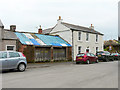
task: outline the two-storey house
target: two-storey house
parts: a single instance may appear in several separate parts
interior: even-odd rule
[[[93,27],[91,23],[91,27],[87,28],[89,27],[78,26],[80,25],[75,25],[63,22],[61,21],[63,21],[59,15],[59,18],[57,24],[52,28],[47,29],[43,30],[44,35],[45,34],[58,35],[64,39],[65,40],[72,45],[72,56],[74,61],[76,59],[76,55],[80,53],[90,52],[95,54],[98,51],[102,51],[103,49],[103,42],[104,44],[103,38],[103,34],[93,29],[95,28]]]

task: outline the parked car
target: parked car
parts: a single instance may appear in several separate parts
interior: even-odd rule
[[[114,60],[119,60],[120,58],[120,54],[118,53],[113,53],[111,54],[114,58]]]
[[[114,61],[114,57],[109,53],[111,52],[105,51],[100,51],[95,54],[98,56],[98,60],[105,61],[107,62],[111,60],[112,61]]]
[[[76,58],[76,64],[82,63],[86,63],[89,64],[94,62],[98,63],[99,62],[98,57],[91,53],[81,53],[77,55]]]
[[[0,63],[3,65],[0,65],[1,66],[1,70],[11,69],[10,70],[16,69],[20,71],[21,72],[25,71],[27,64],[26,58],[22,53],[14,51],[0,51]]]

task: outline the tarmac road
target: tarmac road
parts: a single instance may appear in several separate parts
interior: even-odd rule
[[[46,64],[42,65],[46,67],[39,67],[39,64],[35,65],[33,68],[29,68],[24,72],[15,72],[17,71],[9,72],[4,72],[2,76],[3,78],[2,83],[2,87],[5,88],[118,88],[118,61],[113,61],[115,62],[101,62],[97,64],[89,64],[91,65],[84,64],[80,64],[76,65],[75,63],[57,63],[57,65],[53,64]],[[31,63],[31,65],[29,67],[33,65]]]

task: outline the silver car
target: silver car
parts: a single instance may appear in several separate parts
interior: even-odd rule
[[[22,53],[14,51],[0,51],[0,68],[1,70],[10,69],[16,69],[20,71],[21,72],[25,71],[27,64],[26,58]]]

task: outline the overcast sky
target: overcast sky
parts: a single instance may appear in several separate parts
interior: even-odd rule
[[[8,29],[10,25],[17,25],[17,30],[20,31],[33,32],[37,32],[37,27],[41,24],[43,29],[49,28],[55,26],[55,25],[57,22],[58,17],[61,16],[64,22],[65,22],[82,26],[89,27],[91,23],[92,24],[93,24],[96,30],[100,32],[105,34],[104,37],[105,40],[112,39],[117,39],[118,37],[118,1],[120,0],[0,0],[0,18],[2,21],[5,27],[6,28]]]

